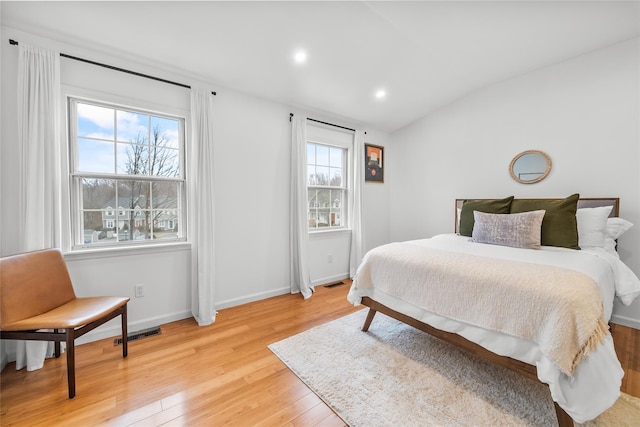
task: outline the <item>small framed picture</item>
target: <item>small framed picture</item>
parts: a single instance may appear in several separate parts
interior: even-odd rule
[[[383,183],[384,181],[384,156],[383,158],[384,147],[365,143],[365,181]]]

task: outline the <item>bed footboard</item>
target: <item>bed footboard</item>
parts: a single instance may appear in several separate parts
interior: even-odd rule
[[[457,334],[440,330],[394,310],[379,303],[368,297],[363,297],[361,303],[369,308],[362,330],[366,332],[369,328],[376,313],[380,312],[386,315],[418,329],[444,341],[452,344],[488,361],[507,368],[535,381],[539,381],[537,375],[536,367],[521,361],[504,356],[498,355],[473,342],[472,342]],[[559,427],[573,427],[574,424],[572,418],[554,401],[554,405]]]

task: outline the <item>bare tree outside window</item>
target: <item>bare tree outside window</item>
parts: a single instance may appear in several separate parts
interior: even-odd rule
[[[168,228],[168,223],[175,219],[166,213],[165,209],[175,209],[177,205],[177,189],[175,184],[164,182],[154,182],[138,180],[121,181],[119,192],[119,199],[126,202],[129,215],[127,231],[129,235],[129,240],[133,240],[135,230],[144,234],[144,239],[157,238]],[[170,140],[157,124],[151,132],[151,141],[147,135],[139,133],[136,138],[127,148],[127,158],[124,164],[124,174],[132,176],[145,176],[178,177],[180,172],[178,150],[170,147]],[[163,215],[167,217],[163,222],[164,227],[157,227],[157,222]],[[157,230],[161,228],[165,230]]]

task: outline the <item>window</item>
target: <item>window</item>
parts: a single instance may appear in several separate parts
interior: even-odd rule
[[[74,247],[90,247],[102,245],[120,245],[184,240],[184,119],[130,108],[71,98],[69,100],[71,171],[72,184],[71,191]]]
[[[307,153],[308,223],[310,231],[317,231],[323,229],[337,229],[346,227],[346,207],[347,183],[346,167],[348,156],[348,148],[317,142],[307,141]]]

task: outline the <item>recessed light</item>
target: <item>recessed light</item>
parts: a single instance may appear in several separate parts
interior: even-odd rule
[[[386,91],[382,89],[376,91],[375,96],[377,99],[382,99],[386,97]]]
[[[305,63],[307,59],[307,55],[305,51],[297,51],[294,56],[294,59],[296,63],[300,64]]]

